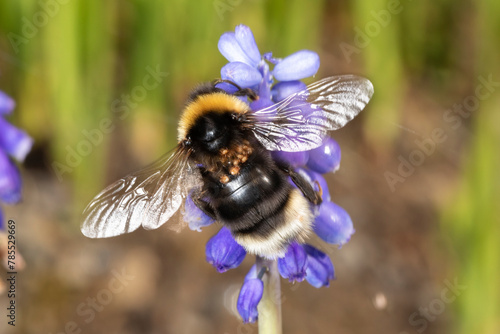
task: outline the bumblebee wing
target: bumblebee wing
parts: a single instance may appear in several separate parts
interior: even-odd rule
[[[110,237],[134,231],[141,225],[146,229],[155,229],[168,221],[175,213],[183,203],[188,191],[196,182],[199,176],[197,171],[188,161],[188,154],[182,149],[178,149],[172,154],[167,154],[151,165],[127,176],[110,185],[94,198],[83,212],[84,218],[81,228],[82,233],[87,237],[96,238]],[[169,227],[175,229],[180,228],[172,221]]]
[[[300,91],[269,107],[250,113],[249,120],[253,124],[252,129],[258,140],[269,150],[278,150],[291,152],[309,150],[320,146],[328,131],[336,130],[342,127],[355,117],[366,105],[373,94],[373,86],[369,80],[353,75],[343,75],[326,78],[311,84],[304,90]]]

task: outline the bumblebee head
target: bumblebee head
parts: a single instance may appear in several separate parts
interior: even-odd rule
[[[213,92],[198,95],[187,105],[183,113],[179,125],[178,134],[179,142],[184,141],[188,143],[196,154],[201,154],[216,155],[223,148],[228,147],[229,143],[236,137],[240,135],[241,129],[240,116],[244,115],[248,109],[248,105],[233,95],[221,92]]]
[[[228,146],[231,140],[236,134],[234,132],[238,126],[236,123],[235,119],[230,112],[220,113],[222,112],[209,112],[206,114],[199,117],[190,129],[187,135],[188,140],[190,140],[193,151],[208,154],[217,154],[223,148]]]

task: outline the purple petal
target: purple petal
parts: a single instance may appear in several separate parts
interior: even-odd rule
[[[232,236],[230,231],[226,227],[222,227],[219,232],[210,239],[206,245],[206,260],[216,268],[219,273],[238,267],[246,256],[246,252],[243,247],[236,242]]]
[[[230,32],[223,34],[220,38],[218,44],[218,48],[221,53],[228,61],[233,62],[241,62],[246,64],[252,67],[256,67],[258,63],[256,64],[247,54],[241,47],[234,33]]]
[[[314,52],[307,50],[301,50],[285,58],[274,67],[273,71],[273,75],[277,80],[281,81],[285,81],[298,80],[309,77],[315,74],[319,68],[320,62],[318,54]]]
[[[9,204],[13,204],[18,202],[21,198],[21,181],[20,174],[17,168],[10,160],[3,150],[0,150],[0,200]]]
[[[0,231],[6,230],[5,229],[5,225],[3,213],[0,207]]]
[[[10,114],[15,107],[15,102],[11,97],[4,93],[5,92],[0,91],[0,115],[5,115]]]
[[[258,312],[257,308],[258,304],[262,298],[264,288],[264,284],[260,279],[256,278],[245,280],[239,294],[237,304],[237,309],[242,318],[245,323],[252,323],[256,321],[258,317]]]
[[[329,286],[329,281],[334,279],[334,268],[332,262],[328,255],[309,245],[303,245],[304,248],[307,254],[308,264],[306,271],[306,280],[313,286],[317,288],[324,286]]]
[[[242,62],[230,62],[224,66],[221,70],[221,75],[222,79],[230,80],[237,84],[243,88],[249,88],[257,85],[262,81],[262,76],[258,70]]]
[[[33,144],[32,138],[23,131],[19,129],[12,125],[1,117],[0,118],[0,147],[6,152],[14,158],[20,162],[23,162],[26,156],[29,152]]]
[[[352,234],[355,232],[352,221],[348,213],[341,207],[332,202],[323,202],[320,206],[319,211],[319,215],[316,217],[314,225],[314,230],[317,235],[327,243],[338,245],[340,246],[348,242]]]
[[[252,66],[257,67],[261,60],[260,53],[256,43],[252,32],[250,28],[244,25],[238,25],[235,29],[235,37],[241,48],[245,52],[246,56],[250,59],[251,63],[247,63]]]
[[[183,216],[184,221],[188,223],[189,229],[200,232],[202,227],[209,226],[216,221],[208,216],[199,208],[195,204],[192,200],[191,196],[187,196],[185,202],[185,208]]]
[[[272,94],[274,102],[278,102],[295,93],[306,89],[306,85],[303,82],[295,80],[293,81],[283,81],[276,84],[272,89]]]
[[[278,269],[282,277],[289,280],[291,282],[296,281],[300,282],[303,281],[306,275],[307,259],[306,253],[302,246],[297,243],[298,242],[293,242],[288,248],[286,252],[284,257],[278,259]]]
[[[292,167],[294,167],[305,166],[308,160],[309,153],[306,151],[293,152],[277,151],[272,151],[271,153],[274,160],[288,165]]]
[[[322,174],[338,170],[340,166],[341,156],[341,152],[340,147],[336,141],[331,138],[327,138],[320,147],[317,148],[310,151],[307,166],[314,171]]]

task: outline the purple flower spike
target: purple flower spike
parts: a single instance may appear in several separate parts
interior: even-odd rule
[[[280,82],[273,86],[272,91],[273,100],[277,103],[291,95],[295,93],[306,89],[306,85],[301,81],[283,81],[285,82]]]
[[[331,138],[327,138],[321,146],[317,148],[310,151],[309,158],[307,166],[314,171],[322,174],[336,171],[340,167],[341,153],[340,147],[336,141]]]
[[[237,304],[237,309],[242,318],[245,323],[252,323],[256,321],[258,317],[258,312],[257,308],[258,304],[262,298],[263,293],[264,289],[264,284],[260,279],[256,278],[245,279],[245,280],[239,294]]]
[[[232,236],[230,231],[226,227],[222,227],[219,232],[208,241],[206,245],[206,260],[216,268],[219,273],[222,273],[230,269],[238,267],[246,256],[246,252],[243,247],[236,242]]]
[[[191,198],[191,196],[187,196],[185,203],[185,209],[183,217],[184,221],[187,222],[190,229],[196,231],[201,232],[201,228],[207,226],[211,225],[215,221],[209,217],[200,209],[195,205]]]
[[[21,180],[19,171],[4,152],[0,149],[0,200],[9,204],[13,204],[18,202],[21,198]]]
[[[318,54],[314,52],[307,50],[301,50],[285,58],[274,67],[273,71],[273,75],[277,80],[281,81],[285,81],[298,80],[309,77],[315,74],[319,70],[320,60]]]
[[[309,154],[308,151],[293,152],[277,151],[272,151],[272,155],[273,159],[282,163],[284,163],[293,167],[303,166],[307,163]]]
[[[23,162],[26,156],[29,152],[33,144],[32,138],[23,131],[17,128],[9,123],[0,116],[0,148],[10,155],[18,161]]]
[[[0,91],[0,115],[6,115],[11,113],[15,107],[15,102],[11,97],[4,93],[5,92]]]
[[[323,286],[329,287],[329,280],[334,279],[334,268],[331,260],[328,255],[311,246],[307,244],[303,246],[307,254],[308,264],[306,272],[306,280],[314,287],[319,288]]]
[[[237,84],[243,88],[249,88],[258,85],[262,80],[262,76],[260,72],[256,69],[243,62],[230,62],[224,66],[221,70],[221,75],[222,79],[230,80]]]
[[[278,269],[282,277],[287,279],[291,282],[296,281],[300,282],[303,281],[306,275],[307,260],[307,256],[305,251],[303,247],[294,241],[288,248],[286,253],[284,257],[278,259]]]
[[[349,241],[351,235],[355,232],[352,221],[348,213],[341,207],[332,202],[323,202],[320,206],[319,211],[319,215],[316,217],[314,225],[314,230],[317,235],[327,243],[333,244],[341,246]]]

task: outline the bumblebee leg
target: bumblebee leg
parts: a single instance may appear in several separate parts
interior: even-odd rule
[[[209,203],[197,196],[192,196],[191,198],[194,204],[208,216],[213,219],[215,220],[216,218],[215,213],[211,207],[210,207]]]
[[[224,82],[230,84],[234,86],[239,90],[232,95],[239,96],[247,96],[253,101],[257,100],[258,99],[258,95],[252,89],[248,88],[242,88],[237,84],[229,80],[223,79],[217,79],[212,82],[214,86],[220,83]]]
[[[319,191],[315,191],[313,187],[303,176],[296,172],[292,169],[288,167],[282,167],[282,170],[291,177],[292,180],[306,198],[310,202],[315,205],[318,205],[322,203],[322,190],[320,186]],[[315,183],[319,185],[319,183]]]

